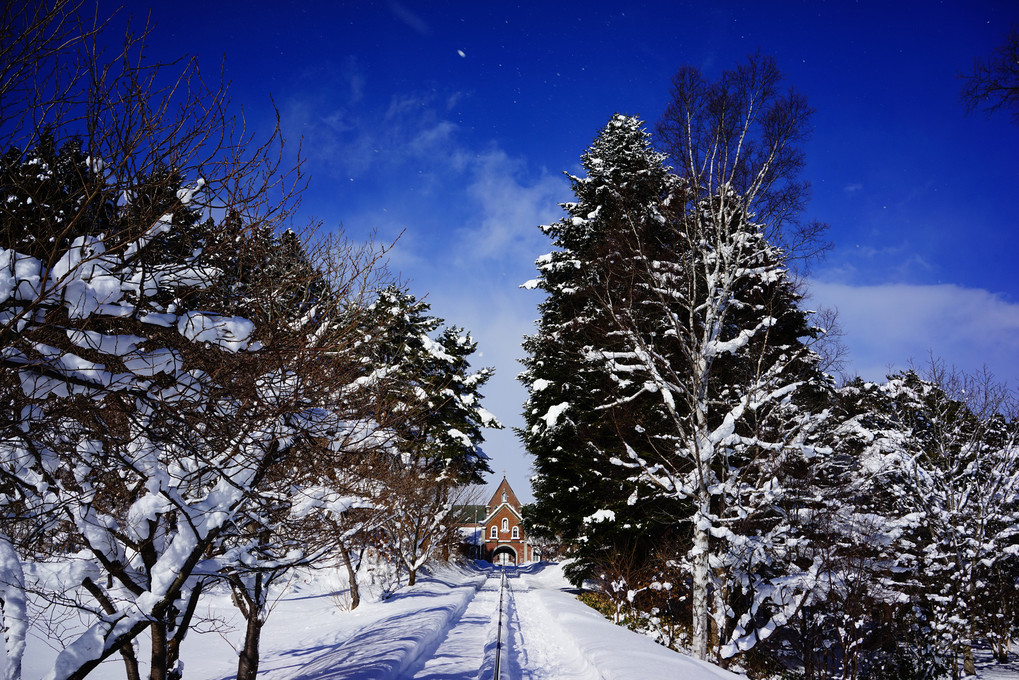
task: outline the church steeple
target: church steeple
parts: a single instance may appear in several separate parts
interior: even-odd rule
[[[508,482],[505,475],[494,493],[488,506],[489,510],[494,511],[500,504],[509,504],[518,514],[521,509],[520,503]]]

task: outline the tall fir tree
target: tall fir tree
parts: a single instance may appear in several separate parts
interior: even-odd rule
[[[491,472],[486,454],[482,450],[483,428],[502,428],[497,419],[481,406],[481,390],[493,373],[491,369],[471,370],[468,358],[477,348],[470,334],[456,327],[443,328],[443,320],[429,314],[429,305],[396,286],[383,289],[364,320],[363,337],[370,347],[365,356],[373,371],[369,379],[377,384],[379,399],[378,415],[383,425],[392,429],[394,454],[379,481],[386,487],[379,501],[385,508],[385,525],[389,548],[406,569],[413,585],[417,571],[436,552],[447,554],[455,537],[455,524],[447,518],[469,485],[482,483],[484,474]]]
[[[576,202],[564,205],[569,216],[546,229],[560,249],[538,260],[542,278],[533,283],[547,291],[537,334],[527,339],[524,381],[530,391],[522,437],[535,459],[537,517],[575,546],[577,577],[617,550],[659,541],[664,532],[679,538],[679,559],[690,575],[695,653],[706,656],[709,630],[727,654],[747,649],[784,623],[803,600],[817,565],[794,565],[796,477],[805,460],[814,454],[813,431],[831,386],[808,343],[816,336],[780,249],[771,245],[739,196],[727,187],[708,197],[671,174],[635,119],[615,116],[581,160],[588,177],[573,179]]]
[[[367,356],[384,391],[385,407],[394,414],[394,427],[404,459],[438,474],[444,474],[457,483],[475,484],[483,482],[483,475],[490,472],[487,455],[482,451],[483,427],[501,427],[495,417],[481,406],[482,389],[493,374],[493,369],[483,368],[472,372],[469,359],[478,346],[469,333],[460,328],[443,326],[445,320],[429,315],[429,304],[396,287],[383,289],[363,320],[365,342],[372,344]]]
[[[652,526],[669,526],[668,508],[627,502],[631,496],[652,493],[651,487],[633,487],[625,470],[607,461],[621,430],[646,427],[661,416],[644,400],[606,413],[598,410],[620,387],[600,357],[620,346],[621,339],[613,334],[612,321],[601,301],[606,292],[625,298],[635,293],[621,244],[632,235],[656,244],[661,240],[664,220],[660,207],[670,194],[673,181],[664,164],[664,156],[651,148],[649,137],[638,118],[615,114],[580,159],[586,176],[569,176],[576,200],[562,205],[568,216],[542,228],[557,249],[536,261],[541,278],[524,285],[545,291],[536,332],[525,339],[525,369],[519,377],[529,392],[524,408],[525,427],[518,432],[534,462],[534,504],[529,515],[535,532],[563,540],[574,558],[566,572],[577,583],[618,553],[646,553],[654,542]]]

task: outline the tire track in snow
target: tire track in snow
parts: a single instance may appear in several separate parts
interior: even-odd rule
[[[390,680],[411,677],[412,669],[420,667],[417,660],[431,657],[448,631],[453,629],[476,597],[479,589],[487,583],[486,578],[444,579],[433,577],[393,594],[378,611],[382,614],[331,643],[317,645],[310,649],[290,652],[284,656],[314,655],[313,660],[289,668],[286,677],[292,680]]]

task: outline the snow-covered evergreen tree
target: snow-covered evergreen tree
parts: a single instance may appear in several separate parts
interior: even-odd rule
[[[378,417],[382,425],[392,430],[394,456],[381,468],[380,501],[385,508],[384,524],[392,553],[404,564],[412,584],[420,567],[437,551],[447,551],[455,529],[449,515],[466,486],[482,482],[484,473],[491,473],[487,457],[481,449],[484,428],[501,428],[499,421],[483,407],[481,390],[493,372],[486,368],[472,372],[467,358],[476,351],[476,343],[468,333],[456,327],[443,328],[443,320],[430,315],[428,304],[398,287],[382,289],[364,319],[363,338],[370,345],[364,357],[372,369],[366,380],[374,384],[379,400]]]
[[[636,294],[622,244],[632,237],[645,239],[650,247],[660,247],[665,219],[661,211],[673,184],[662,155],[651,148],[648,135],[637,117],[614,115],[581,157],[585,177],[569,176],[576,200],[562,205],[568,216],[542,228],[557,249],[537,260],[540,277],[524,286],[545,291],[536,332],[525,339],[525,371],[518,377],[529,391],[523,414],[526,426],[518,432],[534,462],[533,484],[535,500],[528,517],[535,533],[558,538],[571,547],[570,577],[578,582],[601,564],[615,559],[614,552],[645,553],[653,543],[654,525],[669,524],[664,508],[626,502],[631,495],[650,494],[651,488],[634,488],[624,471],[608,462],[607,452],[615,450],[620,431],[641,428],[657,429],[654,401],[648,399],[606,412],[596,410],[612,398],[619,386],[601,357],[623,343],[601,298],[607,294],[625,297]]]
[[[917,637],[909,622],[914,618],[909,598],[915,562],[914,538],[922,516],[906,511],[900,502],[909,489],[908,460],[908,432],[898,420],[892,398],[880,386],[857,379],[841,387],[835,395],[821,438],[831,451],[812,459],[800,479],[803,501],[797,509],[797,524],[803,541],[796,551],[800,560],[820,564],[819,576],[788,632],[766,651],[791,663],[802,665],[808,679],[844,674],[853,677],[904,668],[911,660],[902,651],[908,647],[924,650],[925,640]],[[791,661],[781,643],[786,642],[794,652]]]
[[[885,388],[895,401],[898,417],[909,434],[912,455],[907,468],[910,485],[902,500],[905,509],[922,515],[922,523],[916,537],[916,578],[922,587],[914,601],[926,617],[931,636],[953,676],[974,672],[972,647],[980,640],[991,639],[997,651],[1008,644],[998,636],[1012,637],[993,622],[1001,616],[1013,616],[1002,611],[1002,606],[1014,601],[1014,594],[990,588],[998,570],[1015,568],[1009,562],[1019,548],[1019,457],[1014,424],[1007,421],[1013,395],[986,375],[969,376],[953,372],[934,361],[924,377],[912,371],[892,376]]]
[[[564,206],[571,215],[548,229],[560,249],[538,261],[543,277],[535,283],[549,292],[537,333],[524,343],[529,353],[522,379],[530,388],[523,439],[536,459],[536,498],[548,508],[542,514],[582,539],[581,553],[605,548],[582,530],[611,516],[615,529],[628,528],[625,513],[645,519],[662,513],[690,543],[684,562],[691,575],[694,654],[704,658],[712,620],[726,656],[748,648],[789,619],[803,601],[819,566],[793,564],[791,548],[799,542],[790,508],[796,504],[794,471],[817,452],[812,444],[831,385],[807,342],[819,334],[799,306],[800,298],[781,251],[769,243],[747,206],[754,196],[737,195],[729,184],[714,182],[715,193],[671,175],[634,120],[616,117],[582,159],[589,177],[573,180],[579,201]],[[585,507],[577,492],[593,479],[603,481]]]
[[[813,459],[806,483],[817,502],[804,504],[799,511],[801,529],[807,540],[799,552],[823,565],[821,577],[798,615],[800,659],[810,676],[819,677],[838,671],[854,676],[878,673],[931,677],[972,667],[972,644],[985,639],[1000,655],[1014,631],[1015,565],[1016,462],[1011,395],[986,376],[965,376],[943,370],[936,362],[924,377],[912,371],[895,374],[883,385],[855,380],[839,389],[824,438],[833,453]]]

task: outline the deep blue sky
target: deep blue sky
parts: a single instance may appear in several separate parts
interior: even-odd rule
[[[155,59],[197,54],[206,73],[224,63],[233,101],[257,129],[271,120],[270,96],[277,103],[287,139],[301,142],[311,180],[302,212],[361,240],[376,230],[383,240],[402,234],[391,261],[418,296],[427,294],[436,314],[475,333],[483,355],[477,363],[497,368],[486,405],[508,425],[519,425],[524,392],[515,384],[520,337],[531,330],[539,294],[516,287],[534,276],[533,261],[550,247],[536,226],[559,217],[558,202],[571,199],[562,171],[578,172],[579,155],[615,111],[639,115],[652,126],[668,102],[670,77],[682,64],[693,64],[713,77],[758,49],[774,57],[791,85],[805,94],[816,111],[805,176],[815,189],[807,216],[830,223],[835,250],[811,272],[812,306],[838,307],[851,353],[849,370],[879,381],[888,368],[924,360],[929,350],[967,371],[985,364],[1001,378],[1019,386],[1019,285],[1013,267],[1019,235],[1019,128],[1005,116],[968,115],[958,100],[958,75],[1000,43],[1008,26],[1019,23],[1019,2],[663,2],[659,3],[539,2],[252,2],[214,1],[182,11],[179,1],[153,3],[150,54]],[[511,432],[494,433],[487,448],[498,477],[504,468],[521,499],[529,500],[528,463]],[[146,14],[140,1],[129,8],[137,20]],[[101,0],[101,12],[120,4]]]

